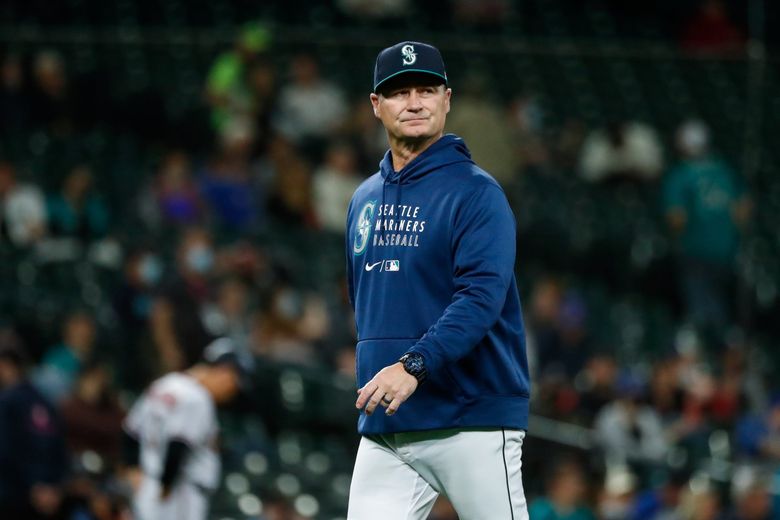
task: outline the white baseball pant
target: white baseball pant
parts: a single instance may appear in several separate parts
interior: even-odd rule
[[[158,479],[144,477],[133,501],[134,520],[206,520],[209,508],[208,494],[195,485],[188,482],[179,482],[172,489],[168,497],[161,499],[160,494],[161,487]]]
[[[527,506],[522,483],[521,468],[522,448],[525,432],[520,430],[471,430],[450,429],[432,431],[377,435],[361,438],[351,484],[347,520],[425,520],[430,512],[438,495],[443,494],[451,501],[461,520],[528,520]]]

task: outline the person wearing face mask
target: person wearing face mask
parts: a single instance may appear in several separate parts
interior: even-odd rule
[[[211,238],[207,232],[201,228],[190,228],[183,233],[177,252],[177,273],[169,284],[165,285],[152,305],[150,320],[152,339],[159,355],[163,371],[180,370],[195,364],[201,357],[203,350],[214,338],[205,325],[203,319],[203,310],[208,304],[213,303],[213,284],[214,254]]]

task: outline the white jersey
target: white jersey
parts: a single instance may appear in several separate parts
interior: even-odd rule
[[[218,426],[215,405],[211,396],[205,388],[192,377],[184,373],[170,373],[155,381],[132,407],[125,421],[125,429],[138,440],[140,447],[140,466],[146,478],[158,481],[162,474],[168,443],[174,439],[183,442],[189,446],[189,453],[182,466],[179,480],[206,490],[216,490],[220,475],[220,458],[217,450]]]

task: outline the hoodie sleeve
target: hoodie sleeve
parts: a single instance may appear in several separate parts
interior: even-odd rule
[[[454,293],[451,301],[440,318],[410,350],[424,356],[427,370],[434,372],[464,356],[479,343],[497,321],[502,310],[513,275],[516,249],[516,233],[515,220],[503,191],[497,185],[489,184],[476,191],[457,214],[454,220],[451,242],[453,261]]]

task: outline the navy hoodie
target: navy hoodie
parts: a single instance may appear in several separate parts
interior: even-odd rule
[[[462,139],[447,133],[401,170],[395,173],[389,150],[380,164],[380,171],[366,180],[354,193],[347,215],[347,272],[350,300],[355,310],[358,337],[357,352],[357,381],[360,388],[383,368],[393,364],[407,351],[422,354],[429,373],[426,379],[392,417],[379,411],[369,416],[361,412],[357,429],[363,435],[449,428],[527,428],[529,383],[521,308],[514,273],[516,245],[515,220],[502,189],[492,177],[475,165]]]

